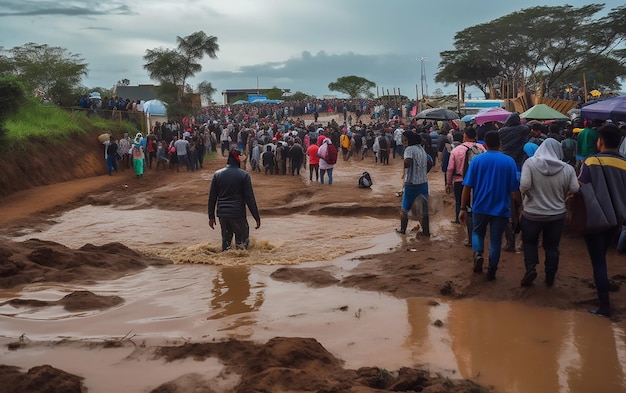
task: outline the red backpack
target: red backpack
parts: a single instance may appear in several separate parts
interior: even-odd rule
[[[328,164],[332,165],[336,164],[338,155],[338,151],[336,147],[332,144],[328,143],[330,144],[327,145],[326,156],[324,159]]]

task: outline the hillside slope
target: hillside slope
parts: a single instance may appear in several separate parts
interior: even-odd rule
[[[14,146],[0,156],[0,197],[4,197],[21,190],[76,179],[106,174],[106,163],[104,159],[104,147],[97,139],[99,132],[76,135],[63,143],[53,144],[44,140],[32,140],[25,144]]]

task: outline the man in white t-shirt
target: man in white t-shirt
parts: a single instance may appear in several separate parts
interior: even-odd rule
[[[400,156],[404,155],[403,154],[404,147],[403,146],[402,139],[403,133],[406,131],[403,129],[403,125],[401,122],[398,127],[394,132],[393,136],[395,143],[395,147],[393,153],[393,157],[395,160],[396,154],[396,153]]]

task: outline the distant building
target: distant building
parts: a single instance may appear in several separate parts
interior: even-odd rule
[[[137,86],[127,86],[121,85],[115,86],[114,91],[114,95],[120,97],[124,99],[129,99],[132,101],[140,100],[141,101],[147,101],[158,98],[157,97],[155,89],[157,86],[151,84],[141,84]]]
[[[251,88],[253,89],[232,89],[222,90],[223,105],[231,104],[238,100],[242,98],[247,99],[248,95],[263,95],[263,92],[270,89]],[[289,94],[291,90],[289,89],[281,89],[284,95]]]

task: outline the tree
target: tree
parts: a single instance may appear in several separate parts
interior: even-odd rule
[[[2,123],[8,115],[16,112],[26,99],[26,91],[23,83],[15,76],[8,76],[0,78],[0,123]]]
[[[489,95],[490,80],[498,75],[500,69],[475,51],[464,52],[460,51],[445,51],[440,54],[443,60],[439,65],[440,70],[435,77],[435,81],[439,83],[443,83],[447,86],[449,84],[460,83],[464,93],[465,85],[471,85],[480,89],[487,99]]]
[[[331,82],[328,86],[329,90],[346,94],[351,98],[357,98],[364,96],[367,98],[373,98],[374,94],[369,90],[376,86],[376,84],[364,78],[356,76],[345,76],[338,78],[335,82]]]
[[[26,100],[26,92],[23,83],[14,76],[6,76],[4,77],[0,77],[0,140],[3,140],[5,134],[4,123],[6,119],[10,114],[15,113]]]
[[[624,38],[623,27],[626,11],[624,6],[614,9],[606,19],[594,20],[592,16],[604,8],[602,4],[591,4],[577,8],[568,5],[555,7],[539,6],[521,10],[489,22],[464,29],[455,35],[454,51],[443,51],[436,80],[449,83],[458,82],[471,84],[479,88],[487,95],[492,86],[504,84],[508,87],[519,86],[533,80],[544,85],[546,89],[557,88],[581,80],[584,72],[594,72],[605,77],[600,84],[613,87],[626,72],[624,52],[617,49]],[[610,72],[600,72],[607,64],[611,66]],[[492,66],[485,68],[480,65],[486,62]]]
[[[169,83],[178,86],[182,86],[183,76],[183,59],[176,50],[158,48],[160,49],[147,50],[144,59],[148,62],[143,66],[148,72],[151,79],[157,80],[162,84]]]
[[[87,65],[79,55],[70,53],[66,49],[58,47],[52,47],[45,44],[42,45],[30,42],[21,46],[17,46],[7,51],[10,56],[4,56],[0,61],[0,72],[4,74],[11,74],[17,76],[25,86],[28,92],[39,90],[42,95],[52,97],[57,101],[61,99],[60,95],[79,87],[83,76],[87,75]]]
[[[202,95],[207,97],[210,101],[212,101],[211,97],[217,90],[213,87],[211,83],[207,81],[202,81],[198,86],[198,92],[202,97]]]
[[[159,48],[146,51],[144,68],[148,71],[151,78],[157,80],[162,83],[169,83],[179,87],[179,90],[177,95],[178,101],[182,101],[186,80],[202,70],[202,66],[198,62],[206,55],[213,59],[217,58],[216,53],[219,49],[217,42],[217,38],[213,36],[208,36],[202,31],[198,31],[186,37],[177,37],[177,41],[178,45],[176,49],[165,49]]]
[[[202,70],[202,66],[197,62],[202,59],[205,55],[212,59],[216,59],[217,57],[216,53],[219,49],[219,45],[217,43],[217,38],[213,36],[208,36],[202,31],[200,31],[183,38],[177,36],[178,50],[183,56],[184,60],[184,64],[182,85],[185,85],[187,78],[192,76]]]
[[[299,91],[297,91],[294,93],[286,97],[286,101],[304,101],[314,99],[315,97],[304,93]]]
[[[262,90],[262,94],[266,96],[268,99],[277,100],[283,100],[283,90],[275,86],[270,89],[264,89]]]

